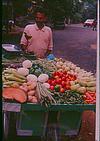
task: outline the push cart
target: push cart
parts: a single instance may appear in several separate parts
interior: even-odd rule
[[[23,104],[8,102],[3,102],[3,113],[4,119],[3,123],[4,129],[4,137],[6,140],[11,133],[11,136],[15,138],[15,136],[37,136],[41,137],[41,140],[45,141],[43,140],[49,141],[47,140],[59,141],[60,139],[60,135],[78,135],[81,126],[81,122],[82,112],[86,110],[91,110],[95,111],[95,105],[91,104],[73,104],[65,105],[67,104],[53,105],[47,108],[38,104],[34,104],[28,103]],[[13,126],[12,124],[13,122]]]
[[[13,138],[14,138],[13,141],[14,141],[16,136],[33,136],[33,137],[37,136],[41,137],[41,140],[45,141],[59,141],[61,135],[77,135],[79,132],[81,125],[82,115],[83,111],[87,110],[91,110],[95,111],[95,104],[66,104],[52,105],[48,107],[42,106],[44,105],[30,103],[26,103],[22,104],[10,101],[3,101],[3,111],[2,109],[3,115],[3,126],[4,134],[3,136],[5,140],[9,138],[10,135],[12,139]],[[8,51],[6,54],[4,49],[4,60],[4,65],[11,63],[10,59],[9,61],[9,56],[11,56],[10,51],[8,56]],[[34,56],[30,56],[32,57],[27,59],[35,59]],[[25,54],[23,55],[27,58],[29,56],[25,56]],[[19,60],[16,61],[19,63]],[[7,50],[7,46],[6,44],[6,48]],[[12,59],[13,61],[14,63],[14,59]],[[21,58],[17,58],[20,59],[21,61]],[[21,53],[19,52],[18,52],[19,54]]]

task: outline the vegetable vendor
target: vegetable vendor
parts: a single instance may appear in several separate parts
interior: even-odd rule
[[[28,53],[32,53],[36,55],[37,58],[44,58],[48,56],[52,51],[53,49],[53,45],[52,32],[51,28],[45,25],[46,19],[47,19],[46,14],[42,8],[38,8],[35,12],[35,24],[31,24],[26,26],[25,28],[20,42],[22,50]]]

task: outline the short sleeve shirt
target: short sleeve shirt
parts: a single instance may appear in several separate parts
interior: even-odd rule
[[[48,50],[52,50],[53,46],[52,36],[52,32],[50,28],[46,26],[45,26],[40,30],[37,26],[36,24],[31,24],[33,25],[27,25],[24,30],[25,33],[27,33],[28,36],[32,36],[31,37],[30,39],[26,39],[25,35],[24,33],[23,33],[20,44],[23,44],[27,46],[26,50],[29,52],[33,52],[36,56],[40,58],[44,58],[47,51]]]

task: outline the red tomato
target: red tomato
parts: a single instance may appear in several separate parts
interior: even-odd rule
[[[66,77],[63,76],[62,79],[62,81],[66,81]]]
[[[56,84],[56,80],[53,80],[51,83],[51,85],[55,86]]]
[[[51,75],[56,76],[58,74],[55,72]]]
[[[58,79],[60,77],[57,75],[53,77],[56,79]]]
[[[54,86],[50,86],[50,90],[54,90]]]
[[[60,92],[63,93],[65,92],[65,89],[64,88],[60,88]]]
[[[76,80],[76,77],[74,76],[69,79],[72,81]]]
[[[67,76],[66,81],[71,81]]]
[[[72,85],[69,83],[71,82],[67,80],[66,83],[66,85]]]
[[[60,72],[57,71],[56,74],[57,75],[59,76]]]
[[[68,78],[72,81],[76,80],[76,75],[72,74],[69,74]]]
[[[50,84],[51,84],[52,80],[50,79],[46,82]]]
[[[63,71],[63,74],[67,74],[67,71]]]
[[[67,78],[69,75],[70,74],[66,74],[65,77]]]
[[[76,75],[73,76],[74,78],[75,81],[77,78],[77,76]]]
[[[71,86],[67,84],[65,88],[67,89],[65,90],[70,90]]]
[[[62,81],[61,78],[58,78],[56,81],[57,84],[61,84]]]
[[[58,76],[60,77],[63,77],[63,73],[61,72],[60,71]]]
[[[62,81],[61,84],[63,88],[66,87],[66,82],[64,81]]]

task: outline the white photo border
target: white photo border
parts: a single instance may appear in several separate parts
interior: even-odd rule
[[[96,79],[97,77],[96,88],[97,88],[96,91],[96,124],[95,137],[95,141],[100,141],[100,87],[99,89],[100,83],[100,77],[99,79],[100,75],[100,61],[99,63],[100,57],[100,51],[99,47],[100,43],[99,36],[99,29],[100,31],[99,24],[99,20],[100,22],[99,15],[99,9],[100,11],[99,7],[100,9],[99,4],[100,4],[99,0],[97,2],[97,10],[98,8],[97,13],[97,24],[98,22],[97,27],[97,70]]]

